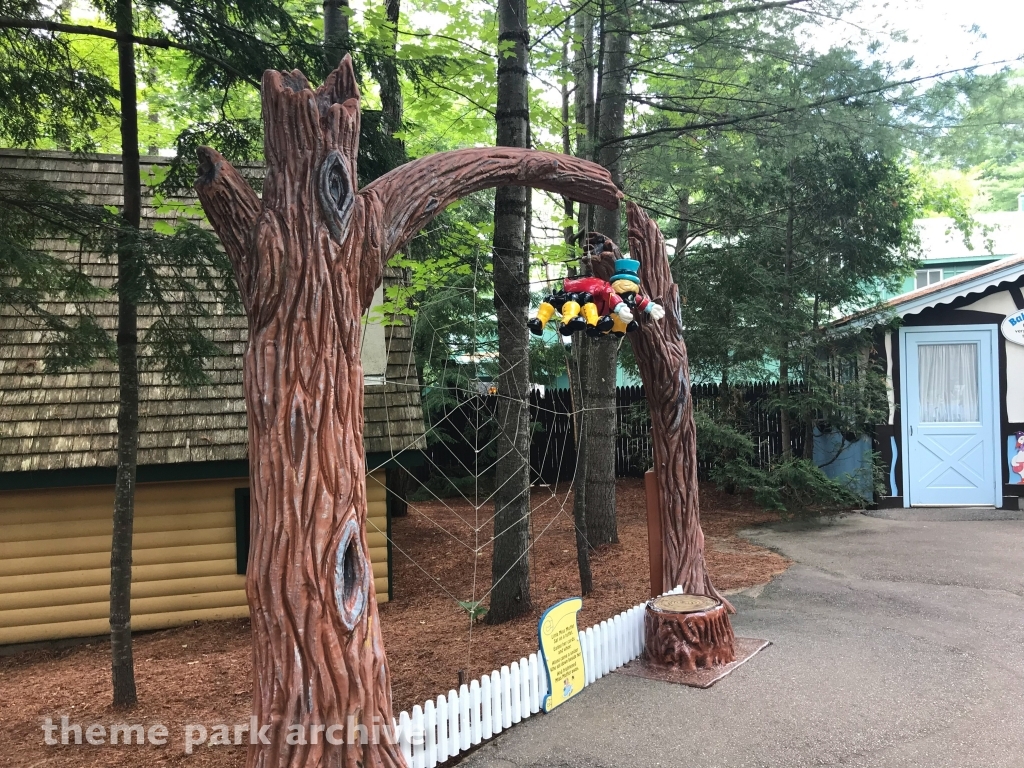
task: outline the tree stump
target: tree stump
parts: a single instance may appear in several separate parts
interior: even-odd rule
[[[725,604],[713,598],[701,595],[675,594],[652,599],[646,604],[645,623],[646,646],[643,659],[650,666],[691,672],[696,670],[724,665],[735,661],[735,639]]]

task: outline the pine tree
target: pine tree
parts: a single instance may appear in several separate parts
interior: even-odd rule
[[[495,194],[494,235],[494,301],[498,324],[498,418],[499,428],[492,566],[492,588],[487,618],[490,623],[499,624],[527,612],[532,608],[529,584],[530,456],[529,405],[530,392],[529,335],[526,324],[529,308],[528,199],[531,191],[522,187],[499,187]],[[497,146],[525,147],[529,145],[528,25],[526,0],[501,0],[497,8],[499,30],[498,45]]]
[[[280,41],[264,41],[259,34],[275,29],[292,43],[292,55],[313,50],[292,34],[299,29],[288,14],[272,4],[238,7],[217,1],[193,3],[142,3],[134,7],[131,0],[119,0],[104,8],[115,28],[67,23],[63,6],[53,9],[31,1],[0,8],[0,31],[3,35],[0,57],[18,61],[11,79],[19,89],[0,101],[0,129],[18,143],[31,144],[42,137],[29,129],[40,116],[33,109],[62,118],[50,138],[57,143],[77,138],[79,147],[88,144],[81,131],[70,127],[68,115],[81,117],[87,126],[108,112],[101,102],[115,92],[95,68],[73,56],[57,60],[52,53],[70,50],[64,36],[100,37],[117,42],[118,115],[121,140],[123,203],[118,220],[94,218],[94,223],[117,257],[117,327],[114,340],[100,334],[87,315],[59,337],[57,361],[86,364],[98,353],[116,351],[119,386],[117,456],[111,556],[110,612],[113,702],[116,708],[130,708],[137,702],[131,640],[131,566],[139,410],[138,315],[140,300],[155,308],[160,319],[153,323],[144,340],[170,378],[187,384],[203,381],[203,362],[215,349],[189,318],[167,312],[166,292],[177,289],[194,298],[203,289],[237,307],[237,297],[224,279],[231,273],[212,236],[193,226],[183,226],[170,238],[140,231],[142,199],[137,101],[136,46],[183,51],[194,59],[193,84],[201,88],[217,80],[224,88],[243,81],[253,82],[265,66],[282,61]],[[87,278],[40,256],[35,263],[48,268],[49,283],[40,287],[42,294],[56,288],[66,296],[85,295]],[[137,29],[158,23],[167,10],[175,15],[175,35],[144,36]],[[18,97],[29,92],[40,70],[55,78],[27,101]],[[31,198],[7,202],[24,209],[35,204]],[[199,276],[194,281],[179,278],[192,269]],[[200,301],[185,301],[186,306],[203,306]],[[67,105],[60,101],[63,94],[72,95]],[[22,267],[19,278],[31,273]],[[26,50],[31,56],[14,56]]]

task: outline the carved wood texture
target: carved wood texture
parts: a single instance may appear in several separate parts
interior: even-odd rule
[[[696,442],[687,355],[681,320],[679,290],[672,277],[664,237],[657,224],[638,206],[630,202],[627,206],[628,237],[631,257],[640,261],[641,291],[665,307],[666,315],[662,321],[655,322],[642,315],[639,330],[629,334],[644,386],[652,420],[653,467],[657,477],[662,522],[664,582],[665,587],[682,586],[685,593],[707,595],[719,599],[731,613],[732,605],[722,597],[712,583],[706,567],[704,552],[704,536],[700,526]]]
[[[396,744],[328,744],[323,731],[316,744],[287,744],[287,727],[315,725],[341,725],[347,738],[349,719],[372,730],[392,722],[390,680],[378,619],[364,529],[366,512],[363,451],[363,380],[360,362],[361,318],[381,280],[384,262],[434,216],[455,200],[477,190],[502,184],[539,187],[586,202],[615,207],[621,196],[604,170],[594,164],[564,156],[519,149],[474,149],[438,154],[404,165],[357,192],[356,167],[360,117],[359,94],[349,57],[314,91],[300,72],[265,72],[262,84],[266,169],[262,201],[223,157],[210,148],[200,149],[199,197],[233,265],[250,327],[243,374],[248,412],[252,526],[247,583],[254,642],[254,712],[258,726],[270,725],[270,744],[250,746],[248,768],[292,766],[399,766],[404,762]]]
[[[679,613],[655,610],[649,602],[645,610],[645,647],[643,660],[651,666],[688,671],[727,664],[735,660],[734,635],[726,607],[721,605],[706,611],[695,613]]]

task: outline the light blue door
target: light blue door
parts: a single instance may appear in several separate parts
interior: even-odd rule
[[[998,464],[997,331],[997,326],[949,326],[938,328],[901,328],[903,428],[905,505],[1001,505]]]

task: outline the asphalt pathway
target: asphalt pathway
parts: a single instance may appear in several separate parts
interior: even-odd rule
[[[1024,520],[978,519],[978,511],[913,511],[882,516],[852,515],[812,528],[781,527],[748,532],[750,539],[794,558],[795,566],[768,586],[731,597],[739,613],[732,619],[737,635],[770,639],[774,644],[708,691],[611,674],[550,714],[532,717],[466,758],[464,768],[580,768],[678,766],[709,768],[794,768],[806,766],[953,768],[1024,768]]]

